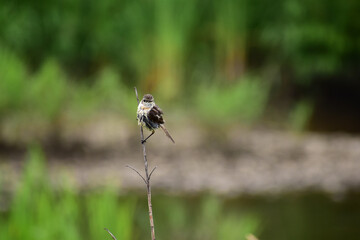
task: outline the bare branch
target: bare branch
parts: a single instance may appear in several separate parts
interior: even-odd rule
[[[147,182],[145,178],[140,174],[138,170],[137,170],[133,167],[129,165],[127,165],[125,166],[131,169],[137,173],[143,180],[146,185],[147,185]]]
[[[151,172],[149,176],[148,169],[148,163],[146,153],[146,146],[144,140],[143,126],[141,124],[140,127],[140,134],[143,151],[143,154],[145,171],[146,181],[145,178],[141,176],[138,171],[133,168],[132,169],[140,175],[144,181],[146,185],[147,191],[148,203],[149,215],[151,234],[152,240],[155,240],[155,231],[153,215],[152,209],[151,196],[151,188],[150,179],[151,175],[154,171],[157,168],[155,167]],[[139,99],[137,89],[135,86],[134,88],[137,100],[138,106],[139,104]]]
[[[104,230],[105,230],[110,234],[113,239],[113,240],[117,240],[115,236],[108,230],[110,229],[104,228]]]
[[[149,175],[149,179],[147,180],[150,180],[152,174],[155,170],[157,167],[156,165],[152,170]]]
[[[133,167],[129,165],[126,165],[126,167],[130,168],[140,176],[144,182],[146,186],[148,199],[149,216],[151,233],[152,240],[155,240],[155,230],[153,216],[152,210],[151,195],[151,189],[150,180],[152,173],[156,170],[157,166],[154,167],[150,173],[149,175],[148,170],[148,163],[146,155],[146,148],[144,140],[143,127],[144,126],[140,125],[140,134],[143,151],[145,170],[146,180],[140,173],[140,172]],[[137,89],[138,88],[134,87],[135,92],[138,104],[140,103],[139,99]],[[111,236],[113,240],[117,240],[115,236],[106,228],[104,228]]]

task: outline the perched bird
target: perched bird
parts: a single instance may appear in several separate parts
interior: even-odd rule
[[[148,139],[155,133],[155,129],[161,128],[165,133],[168,138],[174,143],[176,143],[175,142],[167,130],[164,125],[165,122],[162,116],[163,112],[159,107],[155,104],[153,96],[150,94],[146,94],[140,102],[138,106],[137,112],[137,116],[138,124],[143,126],[146,127],[149,131],[153,132],[145,139],[141,142],[144,143]]]

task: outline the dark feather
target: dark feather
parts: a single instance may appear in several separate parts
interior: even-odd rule
[[[151,130],[159,128],[159,124],[155,123],[154,122],[149,120],[149,119],[145,117],[144,119],[143,117],[143,122],[145,123],[146,129],[147,127],[150,131]]]
[[[152,108],[154,108],[161,114],[163,114],[163,112],[159,106],[156,105]]]
[[[161,109],[156,105],[149,111],[148,115],[148,119],[152,122],[158,124],[162,124],[166,122],[163,119],[162,115],[163,113]]]

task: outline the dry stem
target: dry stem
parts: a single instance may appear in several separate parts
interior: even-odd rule
[[[146,153],[146,149],[145,142],[143,142],[144,138],[143,127],[141,126],[140,125],[141,144],[142,142],[143,153],[145,169],[145,174],[146,176],[145,185],[146,183],[148,201],[149,217],[150,222],[151,234],[152,240],[155,240],[155,230],[153,216],[152,210],[151,195],[151,188],[150,179],[152,174],[156,168],[156,166],[150,173],[149,175],[148,170],[148,163]],[[137,90],[135,86],[135,92],[138,104],[140,103]],[[134,168],[133,170],[139,174]],[[143,179],[145,178],[140,175]]]
[[[140,126],[140,130],[141,140],[143,151],[145,170],[145,177],[142,176],[139,171],[134,168],[134,167],[127,165],[125,166],[131,169],[139,175],[145,183],[147,191],[148,202],[149,216],[150,222],[151,234],[152,240],[155,240],[155,230],[153,216],[152,210],[151,195],[151,187],[150,180],[153,173],[157,167],[155,166],[151,171],[149,175],[148,168],[148,163],[147,159],[146,152],[145,142],[143,142],[144,138],[143,128],[144,127]],[[105,229],[111,236],[114,240],[116,240],[115,236],[106,228]],[[139,104],[139,100],[138,93],[136,88],[135,86],[135,91],[138,104]]]

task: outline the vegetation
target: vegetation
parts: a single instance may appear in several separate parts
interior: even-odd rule
[[[293,110],[291,106],[300,106],[297,102],[306,99],[310,108],[317,93],[308,89],[323,81],[348,82],[351,86],[356,87],[360,49],[358,45],[360,25],[357,19],[360,5],[358,0],[350,0],[345,3],[339,0],[330,1],[320,0],[315,3],[311,1],[286,0],[224,1],[181,0],[97,1],[74,0],[70,1],[15,1],[1,0],[0,19],[0,118],[3,135],[16,130],[6,124],[17,125],[20,119],[38,117],[31,122],[53,130],[69,114],[81,116],[95,113],[104,108],[128,117],[133,101],[127,100],[132,87],[136,85],[144,92],[151,92],[163,102],[176,102],[180,105],[194,106],[193,110],[204,120],[214,120],[207,115],[208,102],[220,105],[214,113],[214,119],[228,119],[250,123],[258,122],[272,99],[290,103],[285,106],[283,119],[292,112],[303,113],[304,123],[310,114],[301,110]],[[232,114],[235,107],[239,113]],[[18,112],[23,118],[15,117]]]
[[[344,194],[341,201],[325,194],[313,193],[302,194],[298,193],[268,196],[245,196],[230,198],[226,198],[205,193],[200,195],[173,195],[163,194],[154,189],[153,206],[158,239],[205,239],[210,240],[214,239],[235,240],[244,239],[247,234],[252,233],[260,239],[293,239],[297,240],[314,238],[335,240],[343,237],[348,239],[360,235],[360,231],[357,224],[360,212],[359,204],[360,194],[356,192]],[[71,176],[64,172],[63,178],[58,183],[48,176],[46,169],[46,160],[44,155],[38,147],[32,147],[26,160],[22,177],[12,193],[1,191],[3,186],[0,175],[0,239],[28,240],[37,239],[63,239],[67,240],[94,239],[111,239],[107,232],[102,228],[107,227],[120,239],[150,239],[150,234],[147,215],[148,211],[144,194],[117,192],[114,188],[95,189],[83,192],[75,188]]]
[[[65,127],[108,114],[133,121],[136,103],[132,87],[137,86],[141,93],[152,92],[164,108],[182,111],[182,115],[201,122],[201,126],[230,126],[234,124],[256,124],[280,112],[280,125],[299,131],[306,129],[316,109],[316,102],[323,86],[331,85],[337,91],[339,85],[344,84],[356,94],[359,90],[360,34],[360,0],[318,0],[251,0],[139,0],[107,1],[85,0],[37,0],[27,1],[0,0],[0,145],[27,145],[58,137]],[[79,191],[66,173],[61,183],[54,183],[46,172],[46,158],[38,147],[30,149],[21,179],[13,193],[0,194],[0,239],[28,240],[37,239],[105,239],[110,237],[102,228],[107,227],[120,239],[144,239],[149,237],[146,207],[136,194],[123,195],[110,187],[84,193]],[[158,239],[243,239],[247,233],[264,234],[266,239],[317,239],[326,235],[325,239],[353,238],[347,226],[356,223],[356,211],[350,222],[346,215],[324,211],[324,218],[314,224],[332,219],[334,228],[319,228],[311,231],[305,224],[319,218],[317,211],[323,207],[322,201],[307,212],[303,202],[294,205],[281,202],[276,210],[273,203],[266,209],[260,207],[262,212],[269,212],[269,220],[262,218],[254,211],[250,213],[241,208],[229,208],[222,198],[206,194],[194,200],[164,195],[153,196]],[[347,100],[358,108],[359,97]],[[321,106],[343,108],[335,104],[328,105],[326,101]],[[357,114],[350,108],[346,108],[344,113]],[[262,231],[263,221],[271,227]],[[353,202],[352,209],[360,209]],[[292,225],[293,219],[301,219]],[[177,106],[172,109],[165,104]],[[324,119],[331,119],[324,113]],[[338,116],[344,115],[340,110]]]
[[[108,228],[120,239],[145,239],[150,236],[147,219],[147,210],[145,201],[138,201],[137,195],[121,195],[111,188],[94,190],[82,194],[72,187],[71,178],[65,174],[61,182],[54,187],[46,173],[45,164],[45,158],[41,150],[37,147],[30,148],[30,150],[22,178],[17,187],[15,193],[11,196],[12,200],[6,203],[7,209],[0,212],[0,239],[24,240],[37,239],[62,239],[66,240],[89,239],[106,239],[110,238],[104,227]],[[160,239],[227,239],[231,240],[244,239],[247,234],[256,233],[259,225],[257,217],[245,213],[236,215],[232,212],[224,211],[222,202],[219,198],[209,196],[204,198],[194,206],[190,206],[184,201],[180,201],[176,198],[167,196],[154,196],[156,212],[155,220],[157,223],[158,235]],[[1,196],[0,202],[6,201]],[[234,231],[228,231],[233,228],[237,229]]]

